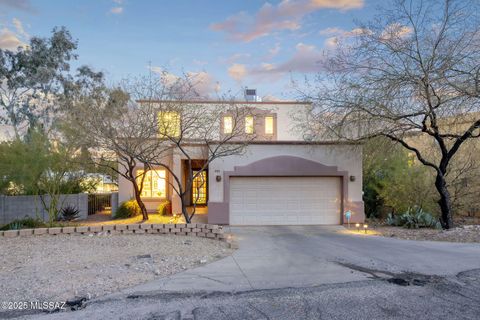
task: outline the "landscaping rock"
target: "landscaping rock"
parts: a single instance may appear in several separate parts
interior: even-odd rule
[[[480,225],[469,225],[467,226],[461,226],[448,230],[444,230],[428,229],[424,228],[420,229],[408,229],[401,227],[381,226],[376,228],[375,231],[379,235],[387,237],[393,237],[401,239],[414,240],[444,241],[453,242],[480,242]]]
[[[55,236],[1,238],[0,243],[0,257],[9,257],[2,260],[0,267],[0,301],[72,301],[73,307],[79,307],[78,300],[90,294],[92,298],[110,293],[161,277],[167,276],[197,266],[205,260],[209,263],[232,253],[225,242],[203,238],[192,239],[187,237],[175,235],[136,234],[128,235],[121,234],[106,236],[84,236],[59,234]],[[19,231],[13,231],[14,235]],[[191,241],[189,245],[184,244]]]

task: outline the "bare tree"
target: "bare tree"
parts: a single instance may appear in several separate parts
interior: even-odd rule
[[[120,89],[108,89],[103,84],[103,79],[91,77],[87,75],[77,82],[77,86],[72,86],[65,98],[65,111],[63,121],[63,133],[80,147],[88,148],[93,155],[91,160],[95,165],[109,168],[132,183],[135,199],[140,207],[144,220],[148,219],[147,209],[141,197],[145,173],[149,166],[147,162],[151,159],[160,157],[170,149],[168,145],[162,146],[156,141],[157,133],[157,120],[152,110],[132,102],[129,96]],[[138,166],[143,166],[144,171],[140,173],[136,172]],[[142,155],[142,161],[138,156]]]
[[[168,182],[181,201],[182,213],[188,224],[195,214],[197,202],[201,189],[206,182],[203,178],[205,172],[211,162],[219,158],[242,154],[249,142],[253,140],[256,136],[254,132],[246,133],[245,126],[245,119],[247,115],[253,116],[255,111],[239,104],[232,99],[219,98],[217,103],[201,103],[204,98],[195,89],[197,83],[195,78],[184,74],[173,81],[162,76],[158,78],[147,77],[136,80],[125,85],[124,90],[137,99],[138,107],[153,113],[159,126],[155,126],[158,138],[152,143],[158,149],[165,148],[177,154],[185,163],[185,170],[179,172],[174,170],[166,157],[166,153],[152,155],[148,150],[137,155],[138,160],[146,164],[149,168],[164,167],[174,179]],[[197,177],[202,179],[202,183],[196,185],[195,196],[192,202],[192,209],[189,213],[187,205],[194,186],[194,181]],[[226,129],[223,120],[226,115],[229,120]],[[199,163],[198,167],[194,168],[194,162]]]
[[[435,171],[435,186],[438,193],[442,227],[448,229],[453,227],[451,196],[447,180],[447,176],[453,160],[466,141],[478,138],[480,134],[480,26],[479,21],[480,7],[478,1],[436,0],[415,1],[398,0],[392,8],[381,10],[380,15],[370,23],[361,25],[347,36],[340,40],[339,46],[324,62],[325,69],[310,88],[312,93],[303,92],[316,103],[308,116],[310,123],[307,137],[313,139],[321,135],[337,139],[366,139],[378,136],[384,136],[398,143],[415,154],[420,163]]]

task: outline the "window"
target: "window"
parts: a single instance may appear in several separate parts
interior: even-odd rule
[[[137,183],[139,187],[142,181],[142,176],[145,174],[141,196],[141,197],[164,198],[166,197],[166,170],[147,170],[144,174],[144,170],[137,170]]]
[[[233,131],[233,118],[230,116],[225,116],[223,119],[223,130],[224,134],[231,134]]]
[[[159,127],[160,135],[166,137],[176,137],[180,136],[180,129],[181,131],[180,124],[181,126],[180,120],[180,116],[178,112],[171,111],[159,112]]]
[[[245,119],[245,133],[249,134],[253,134],[254,132],[254,125],[253,116],[246,116]]]
[[[265,119],[265,134],[269,135],[273,135],[274,133],[274,120],[273,116],[266,116]]]
[[[206,204],[207,202],[207,172],[205,171],[200,172],[196,171],[193,171],[193,175],[198,175],[193,179],[192,186],[192,201],[196,203],[197,204]]]

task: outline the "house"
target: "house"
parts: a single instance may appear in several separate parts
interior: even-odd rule
[[[191,199],[196,199],[198,206],[203,206],[203,212],[208,212],[208,223],[231,225],[300,225],[319,224],[331,225],[347,223],[343,214],[349,210],[352,214],[350,222],[364,222],[364,210],[362,198],[362,154],[361,145],[352,143],[327,141],[321,142],[308,142],[303,139],[299,125],[294,119],[296,115],[305,114],[311,103],[291,101],[271,102],[263,102],[256,98],[255,90],[248,90],[245,101],[237,102],[240,107],[255,110],[254,116],[246,116],[244,120],[244,129],[247,133],[255,131],[257,135],[245,148],[245,152],[216,159],[208,164],[208,168],[192,182],[200,188],[193,188]],[[167,170],[159,168],[147,172],[144,180],[142,196],[148,211],[154,212],[159,204],[165,200],[171,200],[173,212],[181,212],[181,200],[173,190],[175,183]],[[185,176],[185,157],[179,152],[173,152],[164,159],[176,176]],[[133,198],[133,187],[127,179],[119,176],[119,202],[125,201]],[[193,171],[206,163],[202,156],[207,151],[198,146],[198,158],[193,161]],[[220,121],[219,130],[230,130],[232,118],[226,113]],[[218,104],[220,101],[185,101],[192,107]],[[138,167],[137,172],[145,169]]]

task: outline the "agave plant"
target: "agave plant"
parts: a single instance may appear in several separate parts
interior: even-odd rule
[[[420,207],[410,207],[404,213],[397,216],[393,216],[393,214],[389,214],[386,221],[388,225],[401,226],[411,229],[426,228],[433,228],[440,229],[441,225],[437,218],[431,214],[425,211]]]
[[[68,205],[70,206],[63,207],[61,211],[62,215],[62,220],[67,221],[71,221],[76,219],[77,217],[78,219],[79,211],[75,206]]]
[[[9,227],[10,230],[18,230],[22,229],[23,226],[22,223],[18,222],[14,222],[10,224]]]

